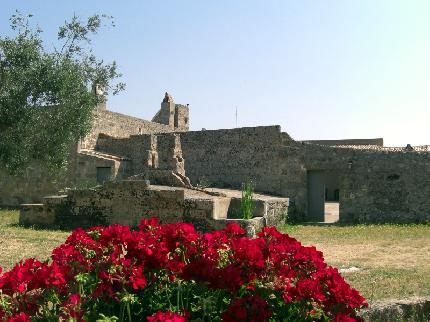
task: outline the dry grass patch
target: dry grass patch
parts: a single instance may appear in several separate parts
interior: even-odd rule
[[[11,268],[15,263],[24,258],[35,257],[41,260],[47,259],[50,255],[53,248],[63,243],[70,233],[56,230],[42,230],[22,227],[18,225],[19,212],[16,210],[0,210],[0,267],[7,269]]]
[[[283,230],[299,240],[306,245],[313,245],[323,252],[326,260],[329,264],[339,268],[358,267],[358,272],[343,274],[350,284],[359,290],[369,301],[385,299],[401,299],[416,296],[430,296],[430,225],[373,225],[341,226],[306,226],[296,225],[283,227]]]

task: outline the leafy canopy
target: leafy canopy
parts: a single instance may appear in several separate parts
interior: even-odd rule
[[[112,17],[104,15],[93,15],[83,22],[76,16],[59,28],[58,35],[58,48],[49,49],[43,44],[41,28],[30,25],[31,15],[25,15],[17,12],[10,19],[12,29],[15,33],[14,37],[0,36],[0,167],[12,174],[19,173],[36,160],[50,169],[66,168],[68,155],[72,146],[86,135],[91,130],[92,111],[104,97],[95,94],[94,83],[103,88],[106,94],[110,92],[115,94],[124,89],[124,84],[116,81],[121,75],[117,71],[116,62],[108,63],[96,58],[90,46],[91,39],[105,22],[110,22],[113,27]]]

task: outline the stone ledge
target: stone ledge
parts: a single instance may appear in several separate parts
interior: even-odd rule
[[[362,316],[365,321],[378,321],[382,322],[405,321],[430,321],[430,297],[423,297],[419,298],[412,298],[403,300],[383,301],[375,303],[368,309],[363,311]]]

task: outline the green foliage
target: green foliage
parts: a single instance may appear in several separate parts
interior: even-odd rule
[[[214,290],[203,284],[190,281],[183,281],[179,280],[171,283],[166,276],[165,282],[161,286],[157,284],[150,284],[143,292],[142,297],[142,305],[147,312],[144,314],[149,315],[155,311],[170,311],[178,313],[186,311],[195,316],[201,316],[203,321],[219,321],[219,318],[223,311],[225,311],[231,301],[231,296],[227,291],[218,289]]]
[[[112,316],[110,317],[103,315],[105,314],[100,314],[98,320],[97,318],[96,322],[114,322],[118,321],[118,318],[116,316]]]
[[[66,22],[58,31],[58,44],[60,49],[55,48],[51,50],[45,46],[42,40],[42,30],[30,24],[31,15],[25,16],[18,12],[9,19],[16,36],[10,37],[0,35],[0,167],[13,174],[21,172],[36,159],[51,169],[65,168],[70,148],[88,133],[91,127],[92,113],[98,102],[104,98],[96,95],[92,84],[97,84],[107,92],[116,93],[124,88],[124,84],[111,85],[112,81],[121,76],[117,71],[115,62],[107,64],[96,58],[89,47],[91,36],[97,33],[103,21],[108,21],[112,18],[102,15],[94,15],[85,22],[80,21],[75,15],[70,22]]]
[[[240,207],[240,212],[242,216],[242,219],[252,219],[253,217],[253,186],[252,182],[248,182],[242,185],[242,197]]]

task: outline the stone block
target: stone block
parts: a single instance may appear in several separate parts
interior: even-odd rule
[[[212,217],[215,220],[222,219],[226,219],[228,215],[228,211],[230,206],[231,199],[229,198],[218,198],[214,199],[214,205]]]
[[[21,225],[53,225],[55,221],[55,215],[54,211],[47,211],[47,210],[44,204],[22,204],[20,208],[19,223]]]

